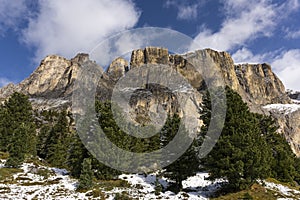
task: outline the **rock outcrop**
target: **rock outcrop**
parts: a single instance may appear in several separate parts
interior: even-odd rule
[[[131,68],[134,68],[142,65],[143,64],[166,64],[166,66],[169,62],[169,56],[168,49],[164,48],[150,47],[148,47],[143,50],[142,49],[136,50],[132,52],[131,60],[130,64]]]
[[[119,80],[120,78],[124,76],[127,71],[129,70],[129,66],[128,61],[123,58],[119,57],[120,58],[115,59],[110,65],[107,70],[107,73],[109,77],[115,81]]]
[[[270,115],[276,119],[279,127],[278,132],[284,135],[291,147],[294,153],[299,157],[300,157],[300,104],[272,104],[274,105],[269,105],[264,107],[266,114]]]
[[[43,59],[40,64],[38,68],[26,79],[17,85],[11,84],[5,87],[0,90],[0,100],[2,101],[6,99],[14,92],[21,92],[29,96],[35,109],[48,109],[64,107],[70,107],[71,103],[70,99],[72,95],[74,81],[77,79],[77,75],[80,65],[79,63],[89,60],[88,54],[79,54],[71,60],[55,55],[50,55]]]
[[[195,53],[201,54],[206,53],[211,57],[217,69],[219,69],[224,79],[225,84],[229,86],[240,94],[254,112],[258,112],[262,113],[261,106],[262,105],[277,103],[290,103],[290,99],[285,92],[285,87],[276,75],[272,71],[271,66],[265,63],[256,65],[250,64],[235,65],[230,55],[226,52],[219,52],[209,49],[195,51]],[[147,64],[160,64],[173,66],[188,80],[193,87],[200,89],[203,84],[203,80],[197,68],[202,68],[207,66],[194,66],[185,58],[193,56],[192,54],[180,55],[170,55],[166,53],[169,52],[165,49],[149,47],[143,50],[139,49],[132,52],[131,63],[131,67],[138,67]],[[145,59],[150,58],[152,59]]]

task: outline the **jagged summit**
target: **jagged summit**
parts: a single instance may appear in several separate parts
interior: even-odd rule
[[[199,50],[200,51],[208,53],[211,57],[216,65],[221,71],[227,85],[238,92],[251,106],[257,104],[284,103],[288,103],[289,99],[285,92],[284,85],[272,71],[271,66],[267,64],[243,64],[235,65],[230,55],[226,52],[219,52],[209,49]],[[72,84],[76,78],[78,69],[81,63],[89,60],[89,54],[80,53],[70,60],[57,55],[50,55],[43,59],[35,71],[26,79],[19,84],[15,85],[9,84],[0,90],[0,99],[4,99],[8,97],[12,91],[20,91],[32,97],[57,98],[63,98],[69,96],[72,92]],[[111,64],[105,72],[110,79],[116,81],[126,73],[130,68],[135,68],[145,64],[166,64],[175,67],[196,88],[200,87],[202,80],[201,76],[195,68],[200,68],[204,66],[191,66],[184,57],[186,55],[170,55],[167,48],[150,47],[143,49],[134,50],[131,57],[130,64],[123,58],[116,58]]]

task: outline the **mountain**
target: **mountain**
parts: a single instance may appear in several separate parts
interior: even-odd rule
[[[148,64],[149,66],[158,64],[171,66],[175,71],[180,73],[188,82],[192,87],[183,84],[174,93],[166,87],[155,84],[149,84],[144,88],[136,90],[133,88],[124,88],[134,90],[130,99],[130,111],[125,111],[133,122],[143,124],[152,122],[159,123],[159,121],[155,121],[155,113],[161,109],[161,104],[166,112],[183,114],[184,109],[180,108],[179,100],[182,93],[190,93],[192,98],[187,101],[186,108],[188,115],[197,115],[199,112],[199,106],[202,101],[202,96],[201,92],[206,86],[205,80],[199,72],[205,68],[207,63],[200,62],[196,65],[191,64],[188,59],[190,57],[210,57],[217,70],[221,75],[224,80],[225,84],[240,94],[243,99],[248,105],[251,111],[273,116],[276,120],[279,126],[278,132],[284,135],[296,155],[300,157],[300,105],[292,101],[281,81],[272,70],[270,65],[266,63],[260,64],[240,64],[236,65],[230,55],[226,52],[219,52],[209,49],[199,50],[182,55],[169,54],[168,49],[155,47],[149,47],[133,51],[129,62],[122,58],[116,58],[102,75],[99,79],[96,97],[101,100],[106,100],[110,99],[114,88],[122,77],[127,76],[128,72],[136,69],[138,73],[142,65]],[[84,62],[94,62],[89,59],[89,55],[81,53],[70,60],[56,55],[47,56],[30,76],[19,84],[10,84],[0,89],[0,101],[4,101],[15,91],[21,92],[29,96],[34,108],[38,110],[60,109],[63,107],[70,110],[72,95],[74,88],[74,84],[78,77],[78,73]],[[173,80],[171,75],[167,75],[166,79]],[[141,73],[142,78],[147,75]],[[162,69],[162,74],[167,73]],[[197,125],[201,125],[200,119]]]

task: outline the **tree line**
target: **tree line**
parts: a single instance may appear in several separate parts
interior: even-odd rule
[[[290,182],[295,181],[300,183],[300,161],[294,154],[283,136],[276,133],[277,127],[273,119],[263,115],[252,113],[239,95],[230,89],[226,87],[227,108],[225,124],[220,137],[212,151],[205,158],[199,159],[199,149],[206,134],[210,122],[212,101],[210,99],[211,94],[207,92],[203,95],[202,110],[199,116],[204,123],[199,134],[186,152],[172,164],[164,168],[161,174],[174,180],[173,190],[177,192],[181,190],[183,180],[201,170],[209,171],[210,179],[224,178],[228,181],[225,187],[230,190],[240,190],[248,188],[259,179],[271,177],[284,182]],[[39,157],[48,162],[51,166],[69,169],[71,175],[80,180],[79,188],[87,189],[93,186],[93,179],[104,180],[113,179],[122,173],[103,164],[93,157],[82,143],[73,126],[72,115],[65,110],[57,111],[48,111],[38,112],[34,111],[27,96],[20,93],[14,93],[0,108],[0,151],[9,152],[9,157],[6,163],[6,167],[19,167],[28,158]],[[119,147],[129,151],[138,152],[150,152],[158,149],[168,144],[177,133],[181,118],[177,115],[169,115],[163,128],[156,134],[149,138],[137,138],[127,134],[119,128],[114,119],[111,109],[111,103],[97,101],[95,106],[99,123],[108,138]],[[132,130],[129,125],[128,130]],[[151,126],[148,130],[152,131]]]

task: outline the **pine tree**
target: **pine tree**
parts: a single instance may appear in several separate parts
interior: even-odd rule
[[[70,168],[71,175],[77,178],[79,178],[82,166],[83,161],[84,159],[89,157],[90,156],[88,151],[83,144],[78,135],[79,134],[74,134],[74,135],[71,140],[70,149],[68,155],[67,161],[68,165]]]
[[[165,168],[164,176],[168,177],[175,180],[175,185],[172,190],[177,193],[182,189],[182,181],[188,177],[196,174],[199,169],[200,161],[198,157],[198,143],[195,139],[191,145],[184,154],[180,156],[177,160]],[[189,133],[185,129],[184,127],[179,127],[180,121],[179,116],[175,114],[171,119],[167,120],[166,126],[162,129],[163,135],[161,143],[165,145],[172,140],[174,136],[180,132],[183,136],[177,145],[178,148],[185,148],[181,145],[186,143],[183,141],[190,139]]]
[[[227,105],[227,110],[224,128],[223,128],[222,133],[217,143],[213,149],[203,161],[203,164],[210,173],[210,179],[223,178],[228,179],[228,187],[235,190],[244,189],[248,187],[258,179],[262,179],[268,177],[270,171],[271,151],[268,147],[266,140],[266,137],[262,132],[259,125],[260,119],[254,114],[250,112],[246,104],[242,100],[242,99],[238,94],[227,87],[226,89]],[[204,106],[209,107],[210,104],[208,100]],[[208,126],[207,119],[204,119],[205,126]],[[203,116],[206,117],[205,113]]]
[[[294,179],[299,185],[300,183],[300,158],[296,158],[295,160],[294,167],[296,171]]]
[[[15,92],[3,105],[0,110],[0,114],[2,118],[0,121],[1,129],[0,127],[1,145],[1,151],[7,151],[10,153],[10,157],[6,164],[8,166],[12,167],[16,167],[20,165],[24,160],[26,154],[36,156],[36,132],[33,114],[32,107],[30,102],[27,96],[23,94]]]
[[[23,140],[26,145],[26,153],[29,153],[35,155],[36,135],[34,120],[32,108],[31,104],[27,96],[23,94],[15,92],[9,99],[9,100],[5,102],[3,106],[1,106],[0,112],[1,118],[0,122],[1,128],[0,127],[1,143],[2,143],[1,148],[4,151],[8,150],[8,145],[12,144],[14,139],[12,136],[13,132],[17,129],[24,123],[29,131],[23,136]]]
[[[66,160],[69,148],[70,140],[69,128],[69,124],[67,118],[67,113],[64,109],[59,115],[58,119],[54,126],[51,129],[48,137],[46,142],[45,149],[47,150],[46,155],[46,160],[53,165],[57,167],[67,168],[66,167],[67,160]]]
[[[94,177],[92,169],[91,160],[92,159],[87,158],[83,160],[81,174],[80,173],[79,184],[78,189],[81,190],[81,189],[85,190],[90,189],[93,185],[93,177]]]
[[[0,108],[0,151],[4,151],[2,152],[8,151],[7,146],[9,143],[9,139],[10,135],[8,130],[7,129],[9,125],[7,112],[3,105],[1,103]]]
[[[10,167],[17,168],[21,166],[25,159],[25,149],[24,136],[28,130],[27,129],[27,128],[23,123],[22,126],[18,127],[13,133],[13,141],[9,147],[8,146],[10,156],[9,157],[5,165],[5,166]]]
[[[37,139],[37,154],[40,158],[45,159],[47,156],[48,151],[47,146],[47,140],[49,137],[50,132],[51,128],[52,127],[48,124],[44,124],[40,129]]]

